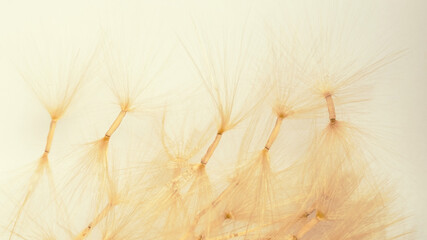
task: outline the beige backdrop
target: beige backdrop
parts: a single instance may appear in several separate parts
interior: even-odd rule
[[[7,180],[19,176],[21,169],[41,155],[48,128],[49,116],[20,76],[18,70],[34,57],[34,46],[54,46],[59,43],[80,46],[94,43],[104,34],[113,34],[113,38],[121,42],[131,41],[123,32],[132,31],[133,23],[158,34],[147,43],[157,47],[159,56],[165,57],[173,51],[160,77],[164,81],[158,86],[162,91],[182,87],[188,78],[195,77],[188,70],[191,66],[177,39],[182,38],[184,42],[192,37],[194,25],[209,26],[208,33],[219,31],[221,24],[229,25],[231,29],[238,29],[247,19],[247,28],[255,33],[253,38],[262,42],[268,26],[272,29],[286,27],[289,21],[305,21],[305,17],[318,13],[327,6],[320,1],[308,1],[304,4],[294,4],[300,1],[274,1],[268,0],[236,1],[232,0],[192,1],[183,0],[173,1],[106,1],[102,0],[48,1],[0,0],[0,177],[0,184],[1,212],[9,213],[7,208],[16,200],[11,191],[17,183]],[[427,239],[427,173],[427,26],[427,1],[421,0],[362,0],[358,1],[336,1],[353,9],[353,14],[359,18],[362,31],[368,38],[367,43],[378,40],[392,50],[406,50],[405,55],[382,73],[386,80],[378,83],[375,93],[373,122],[385,129],[387,145],[395,159],[382,159],[385,163],[378,172],[389,175],[390,182],[396,184],[400,206],[410,217],[408,222],[414,225],[417,239]],[[58,127],[54,142],[56,149],[66,148],[68,143],[91,139],[103,132],[117,109],[110,94],[100,92],[95,99],[88,104],[81,100]],[[92,96],[97,88],[96,84],[91,86],[86,96]],[[65,151],[54,153],[53,158],[60,157]],[[374,52],[378,44],[367,45]],[[102,116],[110,116],[106,120]],[[1,239],[7,239],[5,234]]]

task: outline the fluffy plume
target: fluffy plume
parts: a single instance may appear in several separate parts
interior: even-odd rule
[[[151,7],[140,11],[138,4],[131,4],[132,10],[117,17],[112,13],[103,32],[101,45],[72,51],[55,48],[38,52],[41,60],[30,61],[21,73],[50,115],[51,121],[43,154],[24,176],[25,183],[18,200],[11,200],[13,207],[3,228],[9,239],[122,240],[156,239],[205,240],[249,239],[276,240],[340,239],[344,240],[405,239],[408,232],[402,227],[405,217],[395,205],[395,189],[381,169],[372,168],[379,160],[373,131],[364,129],[358,118],[370,109],[361,103],[375,96],[370,89],[382,78],[380,73],[402,53],[379,48],[372,53],[360,35],[353,39],[355,28],[344,21],[355,17],[346,12],[343,5],[333,2],[324,11],[308,8],[306,22],[299,15],[285,14],[286,22],[281,29],[269,24],[269,30],[257,29],[249,14],[236,30],[232,25],[208,26],[194,18],[186,24],[194,38],[185,32],[166,35],[152,23],[161,19],[137,21],[139,15],[149,14]],[[50,152],[66,145],[69,137],[63,132],[56,133],[57,124],[76,100],[83,99],[79,93],[90,80],[100,98],[114,97],[117,112],[91,127],[103,132],[94,141],[74,146],[67,156],[51,158]],[[176,68],[168,75],[169,57],[179,57]],[[174,52],[170,51],[173,47],[163,43],[171,40],[183,47]],[[53,145],[54,135],[62,135],[63,145]],[[103,95],[102,86],[108,87],[111,91]],[[163,73],[175,82],[162,79]],[[139,118],[127,117],[137,112]],[[219,14],[215,19],[227,19]],[[180,96],[192,92],[192,97]]]

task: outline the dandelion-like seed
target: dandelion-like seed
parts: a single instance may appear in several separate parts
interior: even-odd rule
[[[169,26],[186,25],[182,30],[166,36],[147,19],[137,23],[140,7],[137,3],[129,15],[116,19],[112,16],[95,47],[61,52],[57,46],[47,46],[47,51],[39,52],[40,59],[29,63],[19,71],[50,116],[50,123],[41,157],[33,164],[21,197],[15,201],[15,211],[4,227],[8,239],[115,240],[166,239],[195,240],[259,239],[266,240],[346,240],[405,239],[410,234],[399,225],[405,223],[405,217],[394,205],[394,188],[382,178],[383,172],[372,167],[381,156],[377,156],[374,134],[364,127],[361,120],[368,111],[364,104],[376,96],[370,91],[381,78],[381,73],[401,56],[402,52],[381,49],[374,53],[367,52],[361,35],[354,39],[350,33],[354,26],[344,24],[352,15],[341,16],[346,8],[333,1],[323,7],[327,10],[307,14],[305,21],[289,12],[285,27],[278,28],[272,23],[267,31],[256,29],[249,14],[235,30],[231,24],[220,24],[221,17],[216,17],[212,27],[193,17],[190,24],[177,21]],[[89,115],[100,113],[104,108],[90,109],[89,104],[80,107],[91,114],[81,114],[91,128],[100,134],[83,144],[74,145],[66,156],[49,155],[69,144],[65,133],[57,131],[64,116],[73,114],[72,108],[78,100],[83,101],[85,88],[93,88],[93,93],[86,96],[88,101],[111,98],[113,115],[97,119],[97,123],[90,125]],[[173,87],[169,92],[165,90],[172,80],[179,81],[182,88]],[[177,47],[169,49],[162,43],[172,40]],[[58,134],[64,134],[61,144],[55,143]],[[147,16],[152,9],[144,5]],[[85,134],[91,134],[91,130],[83,130]],[[120,25],[127,17],[130,21]]]

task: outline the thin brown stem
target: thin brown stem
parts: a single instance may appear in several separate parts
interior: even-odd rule
[[[328,109],[329,117],[330,122],[333,123],[336,121],[336,115],[334,102],[332,98],[332,95],[328,94],[325,98],[327,105]]]
[[[268,150],[269,150],[276,139],[279,133],[282,121],[283,121],[283,118],[279,116],[278,116],[276,120],[275,126],[274,127],[271,133],[265,146],[265,149]]]
[[[80,234],[75,237],[74,240],[82,240],[86,238],[90,233],[94,227],[98,225],[108,214],[110,211],[110,210],[114,208],[115,204],[111,203],[108,203],[100,213],[89,223],[87,227],[80,232]]]
[[[201,164],[206,165],[213,154],[219,143],[222,136],[222,133],[218,132],[213,142],[212,142],[204,156],[203,156],[201,160]]]
[[[123,110],[122,110],[114,121],[113,123],[107,132],[106,131],[105,137],[109,138],[109,137],[113,136],[112,135],[117,129],[120,125],[127,112]]]
[[[46,155],[50,152],[51,147],[53,139],[56,126],[57,121],[56,119],[52,119],[51,121],[49,130],[46,143],[45,150],[46,151],[44,151]]]

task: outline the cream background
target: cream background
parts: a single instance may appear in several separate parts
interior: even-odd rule
[[[34,41],[44,41],[58,32],[68,32],[71,38],[65,38],[64,42],[76,44],[93,40],[102,33],[99,29],[113,29],[118,28],[121,17],[131,15],[154,30],[160,27],[159,36],[164,47],[159,54],[167,55],[168,49],[176,49],[170,60],[170,65],[161,77],[168,82],[163,88],[173,88],[180,85],[178,78],[183,79],[189,77],[182,62],[183,56],[175,35],[186,36],[192,32],[191,15],[195,19],[209,22],[226,21],[232,26],[235,19],[243,19],[248,15],[248,28],[263,31],[265,21],[275,26],[281,26],[281,7],[288,6],[286,11],[297,17],[304,14],[304,8],[291,1],[286,5],[281,1],[130,1],[20,1],[12,1],[0,0],[0,151],[1,203],[6,202],[15,183],[8,181],[16,169],[35,160],[42,152],[48,127],[49,117],[15,69],[20,66],[20,56],[24,56],[34,37]],[[427,26],[427,1],[419,0],[382,0],[375,1],[361,0],[352,4],[364,21],[373,26],[366,26],[367,35],[382,33],[390,49],[407,49],[404,57],[387,70],[388,81],[378,86],[376,104],[380,111],[373,114],[377,123],[387,129],[389,142],[395,157],[386,164],[392,182],[396,182],[403,209],[410,215],[409,222],[414,224],[416,235],[415,239],[427,239],[427,224],[425,218],[427,214],[427,158]],[[110,98],[107,107],[93,103],[93,108],[82,108],[75,112],[71,111],[58,127],[54,142],[54,148],[66,147],[67,142],[80,138],[75,133],[86,135],[87,140],[105,130],[117,110],[111,103],[115,100]],[[312,11],[322,7],[320,0],[307,5]],[[95,117],[97,113],[110,117],[106,120]],[[7,212],[7,204],[0,206],[1,212]],[[86,112],[90,118],[84,118]]]

